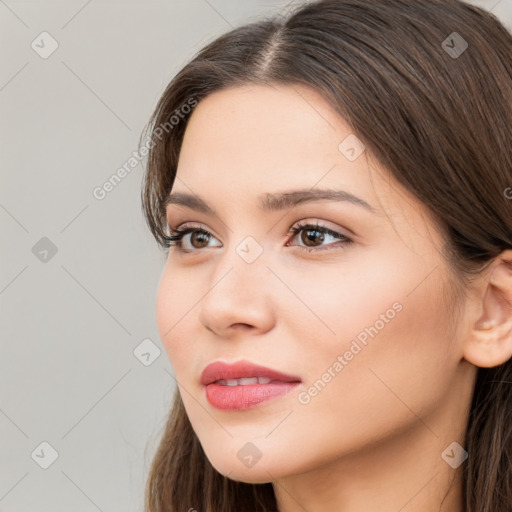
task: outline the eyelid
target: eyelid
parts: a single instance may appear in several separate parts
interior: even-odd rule
[[[198,230],[198,231],[202,229],[202,230],[206,231],[213,236],[218,239],[218,238],[213,231],[209,228],[205,227],[199,223],[196,223],[192,221],[187,221],[180,224],[175,228],[173,228],[169,225],[168,227],[174,232],[178,231],[182,231],[188,229]]]

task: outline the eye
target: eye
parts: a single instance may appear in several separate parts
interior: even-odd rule
[[[181,252],[192,252],[197,249],[204,248],[205,246],[213,235],[203,228],[191,227],[181,229],[171,230],[171,235],[166,236],[166,247],[176,246]],[[190,243],[198,242],[199,247],[192,245],[192,248],[184,248],[184,241],[187,242],[186,236],[190,234],[192,235],[188,241]]]
[[[300,233],[304,233],[299,239],[306,245],[290,245],[298,247],[301,250],[309,252],[333,248],[337,248],[351,244],[353,240],[344,235],[318,223],[314,224],[302,224],[300,223],[289,230],[288,234],[292,234],[294,239]],[[166,248],[176,246],[180,252],[190,253],[202,248],[207,247],[209,242],[213,235],[205,229],[191,226],[183,229],[171,229],[171,235],[166,236]],[[325,246],[315,244],[325,242],[327,236],[341,241],[339,245],[330,244]],[[191,244],[191,248],[184,245]],[[190,234],[190,238],[185,238]]]
[[[304,234],[298,238],[306,245],[297,245],[300,249],[308,252],[342,247],[353,243],[353,240],[344,235],[317,223],[315,225],[311,224],[302,224],[300,223],[289,230],[289,234],[291,232],[295,237],[300,233]],[[327,237],[336,238],[340,240],[340,244],[332,247],[333,243],[326,246],[315,246],[315,240],[320,243],[324,242],[327,234]]]

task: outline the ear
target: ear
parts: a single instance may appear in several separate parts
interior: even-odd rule
[[[488,368],[498,366],[509,360],[512,356],[512,250],[506,250],[493,260],[480,276],[471,296],[471,310],[469,330],[464,342],[463,351],[464,358],[475,366]]]

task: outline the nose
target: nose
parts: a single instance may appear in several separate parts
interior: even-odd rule
[[[272,298],[272,278],[275,279],[262,256],[250,263],[246,262],[233,248],[227,250],[225,254],[220,255],[209,280],[202,299],[199,304],[199,320],[206,329],[214,333],[221,338],[229,339],[241,334],[261,335],[273,327],[276,308]]]

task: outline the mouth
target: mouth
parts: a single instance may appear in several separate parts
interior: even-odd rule
[[[218,409],[231,411],[242,410],[254,407],[268,400],[282,396],[290,392],[302,382],[300,377],[284,373],[246,361],[240,361],[233,364],[217,361],[208,365],[201,374],[200,381],[205,388],[206,397],[210,405]]]
[[[227,380],[221,379],[213,382],[216,384],[227,386],[240,386],[258,384],[268,384],[271,382],[281,382],[277,381],[271,379],[267,377],[245,377],[247,378],[231,379]]]
[[[272,382],[301,382],[301,378],[297,376],[286,374],[273,369],[252,363],[248,361],[241,361],[231,364],[220,361],[215,361],[204,368],[199,381],[205,386],[214,383],[230,386],[260,384],[268,384]]]

